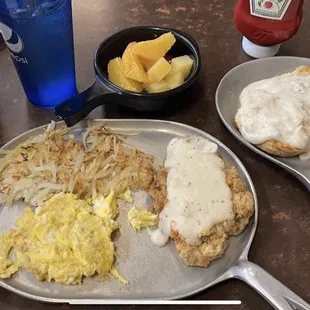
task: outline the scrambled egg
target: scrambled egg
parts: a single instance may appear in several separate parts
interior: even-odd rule
[[[134,207],[133,206],[128,213],[128,219],[131,225],[134,229],[136,231],[140,231],[141,229],[142,228],[157,225],[158,221],[158,215],[149,212],[145,210],[139,211]]]
[[[33,272],[39,280],[54,281],[65,284],[80,284],[84,276],[89,277],[97,273],[102,276],[111,274],[122,282],[127,283],[118,273],[113,264],[115,253],[114,244],[111,238],[112,232],[118,228],[118,223],[115,219],[118,213],[118,208],[115,195],[113,191],[105,198],[100,196],[93,201],[93,206],[89,201],[79,200],[74,194],[58,194],[46,201],[42,207],[38,208],[33,212],[30,208],[26,208],[23,215],[16,222],[16,227],[0,237],[0,278],[10,278],[20,267]],[[10,250],[14,256],[14,262],[9,258]]]
[[[115,219],[119,212],[117,203],[115,197],[115,192],[112,190],[108,196],[105,199],[103,195],[102,195],[96,198],[93,203],[93,212],[98,216],[104,219]]]
[[[133,203],[133,200],[130,189],[128,187],[124,192],[120,194],[117,198],[119,198],[129,203]]]
[[[10,260],[8,256],[11,248],[11,243],[13,232],[14,231],[10,231],[5,234],[1,236],[0,237],[0,278],[7,278],[11,277],[11,275],[18,271],[19,267],[18,265],[11,260]]]

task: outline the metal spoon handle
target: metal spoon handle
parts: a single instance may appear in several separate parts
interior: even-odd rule
[[[310,310],[310,305],[293,292],[279,281],[263,269],[257,265],[246,260],[242,260],[235,266],[234,266],[232,271],[234,277],[244,281],[252,287],[268,301],[275,309],[282,310],[290,310],[294,309],[301,310]]]

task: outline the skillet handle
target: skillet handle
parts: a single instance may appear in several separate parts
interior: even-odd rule
[[[290,310],[294,309],[301,310],[310,310],[310,305],[293,292],[263,269],[257,265],[246,260],[242,260],[232,269],[233,277],[242,280],[252,287],[268,301],[275,309],[280,310]]]
[[[106,87],[97,79],[96,80],[93,85],[81,93],[78,94],[74,97],[62,103],[56,107],[54,111],[57,117],[63,119],[69,128],[85,118],[92,110],[101,105],[112,102],[114,97],[119,95],[117,93],[113,92]]]

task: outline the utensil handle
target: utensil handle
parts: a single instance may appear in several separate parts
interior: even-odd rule
[[[257,265],[246,260],[239,262],[233,269],[233,275],[234,277],[244,281],[252,287],[268,301],[275,309],[282,310],[290,310],[294,309],[301,310],[310,310],[310,305],[275,278],[266,271]]]
[[[93,85],[81,93],[78,94],[74,97],[62,103],[56,107],[54,111],[57,117],[63,119],[69,128],[85,118],[92,110],[101,105],[112,102],[113,97],[118,95],[114,92],[110,91],[107,87],[103,86],[97,78]]]

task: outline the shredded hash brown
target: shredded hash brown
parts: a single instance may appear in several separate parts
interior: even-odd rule
[[[107,196],[112,188],[116,194],[122,194],[127,188],[147,190],[153,181],[153,156],[144,153],[132,147],[125,146],[123,137],[110,131],[103,126],[96,126],[85,131],[81,140],[77,140],[74,135],[69,133],[69,129],[65,127],[56,129],[53,121],[42,134],[29,139],[12,150],[7,152],[6,156],[0,160],[0,203],[10,205],[21,199],[33,206],[41,206],[45,200],[60,192],[77,194],[80,199],[95,198],[98,192]]]

